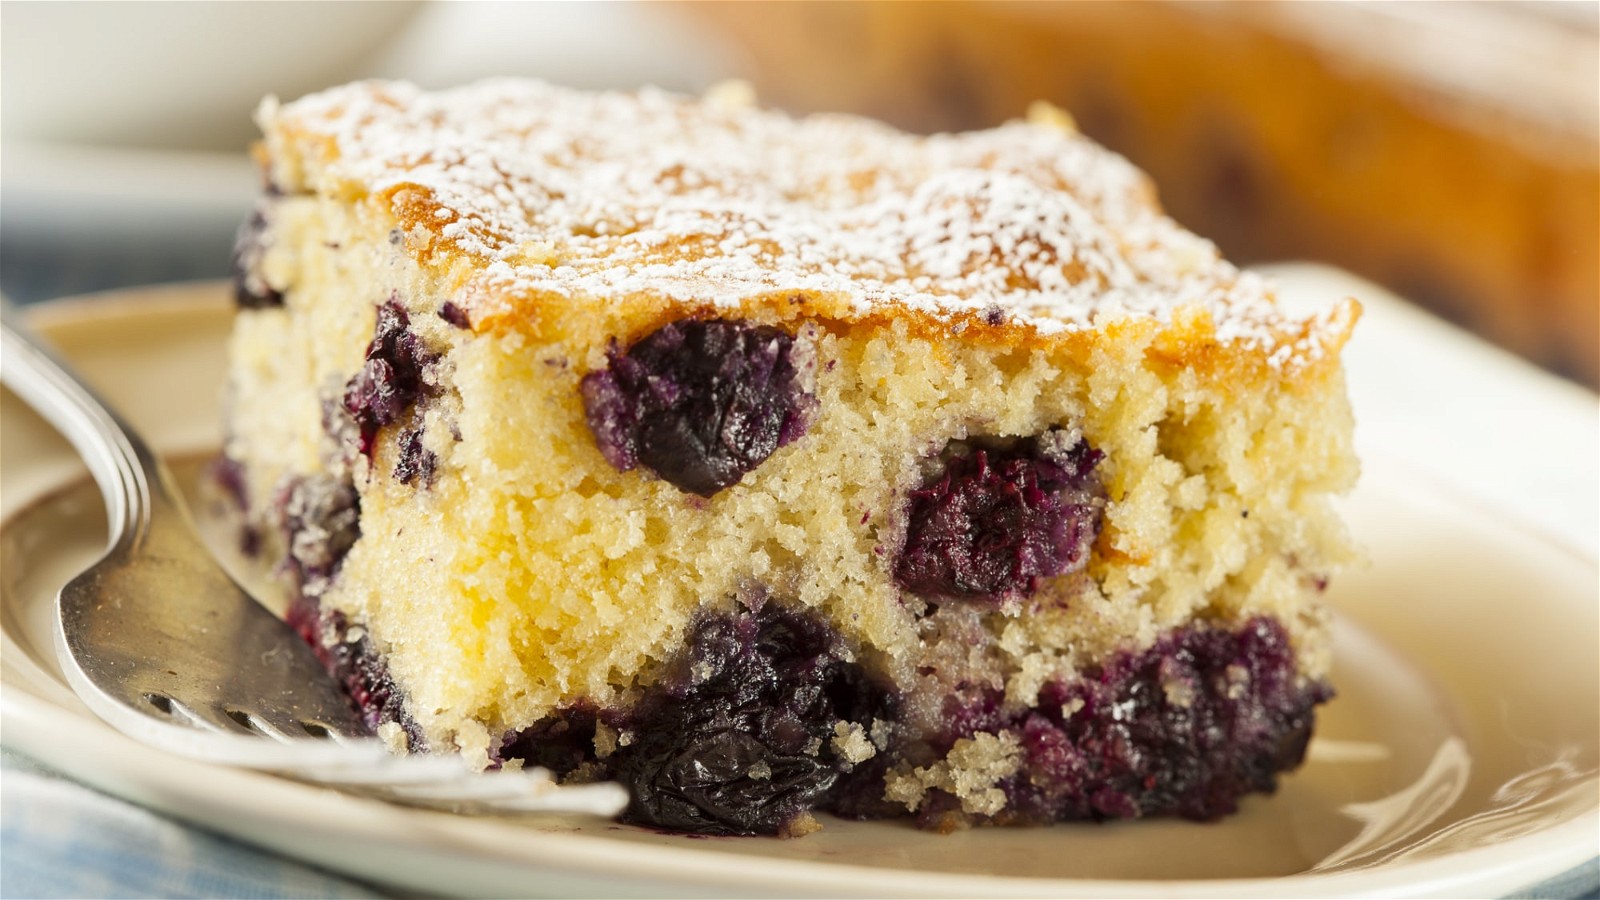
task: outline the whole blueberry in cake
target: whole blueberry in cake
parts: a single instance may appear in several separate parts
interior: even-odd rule
[[[906,534],[895,569],[897,582],[906,590],[926,596],[1000,600],[1033,594],[1042,576],[1059,575],[1084,567],[1098,530],[1103,498],[1092,475],[1102,454],[1080,440],[1063,450],[1059,436],[1052,434],[1046,443],[1055,445],[1054,454],[1040,449],[1032,438],[1016,449],[978,449],[952,457],[923,487],[911,493],[906,515]]]
[[[732,321],[671,321],[622,352],[608,352],[608,366],[585,375],[580,384],[588,425],[603,456],[621,471],[641,465],[685,491],[709,497],[739,481],[780,446],[800,436],[805,426],[804,415],[814,399],[800,386],[792,336],[776,328]]]
[[[1048,109],[990,131],[921,138],[842,116],[799,119],[757,109],[725,90],[698,101],[655,91],[592,95],[527,81],[498,80],[442,92],[371,81],[260,109],[267,191],[240,234],[225,471],[259,551],[295,589],[294,622],[396,750],[461,755],[478,766],[542,765],[568,781],[618,780],[632,792],[626,822],[700,834],[804,834],[834,816],[902,819],[930,829],[1171,815],[1214,820],[1300,763],[1329,684],[1329,632],[1319,595],[1350,552],[1329,501],[1357,477],[1339,356],[1358,312],[1351,300],[1304,319],[1279,310],[1270,287],[1164,216],[1146,179]]]

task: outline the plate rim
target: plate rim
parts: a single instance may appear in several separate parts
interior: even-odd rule
[[[348,837],[352,829],[382,816],[385,840],[432,855],[478,859],[530,873],[561,874],[581,880],[614,881],[617,850],[628,854],[628,880],[735,891],[760,890],[777,880],[793,889],[828,895],[971,895],[983,890],[1017,896],[1075,896],[1266,897],[1288,895],[1344,896],[1390,893],[1449,895],[1470,887],[1473,893],[1504,893],[1552,878],[1592,858],[1596,819],[1592,813],[1490,846],[1451,852],[1430,859],[1383,864],[1359,870],[1252,878],[1194,879],[1061,879],[921,871],[826,861],[723,854],[697,847],[614,843],[598,833],[529,832],[512,855],[452,840],[448,848],[420,846],[418,836],[467,838],[496,824],[443,812],[404,808],[257,772],[180,759],[130,739],[87,714],[65,708],[15,682],[8,664],[0,675],[0,743],[107,792],[142,805],[151,805],[150,788],[157,788],[157,808],[201,828],[220,830],[239,840],[367,879],[384,880],[381,874],[330,856],[306,856],[297,842],[224,827],[184,801],[206,801],[207,795],[249,793],[255,820],[281,829],[315,822],[315,832]],[[130,786],[115,779],[119,770],[143,769],[147,784]],[[178,760],[184,763],[182,776],[170,775],[165,767]],[[398,878],[384,883],[416,887],[414,879]],[[59,744],[64,739],[69,747],[63,766]],[[58,733],[54,741],[40,734],[46,728]]]

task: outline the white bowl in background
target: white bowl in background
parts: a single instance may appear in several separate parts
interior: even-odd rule
[[[241,151],[255,134],[249,115],[264,94],[292,97],[356,77],[374,52],[394,38],[423,4],[416,2],[333,2],[301,3],[245,2],[148,3],[86,2],[78,3],[7,3],[0,38],[0,93],[5,139],[126,145],[168,149]]]

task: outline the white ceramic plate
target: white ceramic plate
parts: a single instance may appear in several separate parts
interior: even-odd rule
[[[575,817],[472,818],[397,808],[254,773],[178,760],[124,738],[86,712],[58,676],[49,635],[51,597],[61,581],[98,551],[103,517],[65,443],[6,394],[0,448],[0,677],[4,743],[92,784],[212,829],[367,879],[418,891],[469,895],[706,894],[1056,896],[1495,895],[1523,888],[1589,860],[1596,854],[1600,704],[1595,560],[1396,463],[1374,458],[1347,514],[1371,564],[1336,581],[1330,600],[1338,610],[1336,699],[1324,709],[1308,763],[1273,796],[1248,798],[1240,815],[1212,825],[1174,821],[979,830],[938,837],[898,823],[828,822],[823,832],[798,840],[686,838]],[[164,453],[198,458],[217,446],[224,336],[230,316],[221,286],[149,289],[38,310],[35,320]]]

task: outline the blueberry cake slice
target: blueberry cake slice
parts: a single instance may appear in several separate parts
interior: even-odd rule
[[[1358,312],[1351,300],[1301,320],[1277,309],[1270,288],[1162,215],[1146,178],[1047,108],[992,131],[919,137],[838,115],[797,119],[759,109],[732,87],[695,101],[658,92],[590,94],[501,79],[433,94],[402,83],[363,83],[260,109],[267,188],[240,238],[225,463],[256,548],[294,585],[294,620],[396,750],[461,754],[481,767],[543,765],[569,780],[619,779],[633,792],[628,821],[703,834],[805,833],[818,811],[857,817],[908,816],[928,828],[1169,814],[1212,820],[1301,761],[1317,704],[1328,698],[1329,634],[1319,595],[1349,551],[1328,500],[1357,476],[1339,354]]]

